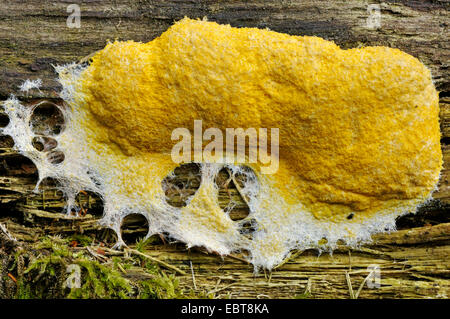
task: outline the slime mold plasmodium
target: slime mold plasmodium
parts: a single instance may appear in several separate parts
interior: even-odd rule
[[[22,106],[17,99],[11,98],[3,104],[11,122],[2,132],[13,137],[18,151],[31,158],[38,168],[40,180],[50,176],[59,180],[68,200],[69,210],[78,191],[87,190],[99,193],[104,201],[104,214],[101,223],[117,231],[121,245],[120,223],[127,214],[138,213],[148,218],[149,235],[165,232],[190,246],[202,246],[222,254],[246,249],[250,261],[257,267],[273,268],[293,249],[333,249],[339,239],[352,246],[370,239],[372,233],[395,230],[395,217],[415,210],[430,198],[437,185],[442,164],[440,144],[438,94],[434,87],[429,70],[417,59],[399,50],[385,47],[370,47],[342,50],[335,44],[317,37],[295,36],[251,28],[236,28],[216,23],[185,18],[176,23],[159,37],[145,44],[131,41],[108,43],[104,49],[96,53],[89,66],[69,65],[56,68],[63,88],[61,95],[68,107],[61,109],[67,122],[64,131],[55,138],[66,159],[61,163],[53,165],[30,144],[34,136],[29,124],[32,109]],[[174,207],[167,204],[161,181],[179,165],[171,159],[172,131],[177,128],[193,129],[194,121],[201,119],[205,128],[279,128],[279,170],[273,174],[261,174],[262,163],[244,163],[222,164],[204,159],[200,164],[202,178],[200,186],[185,207]],[[239,222],[235,222],[219,207],[215,177],[224,164],[234,173],[248,174],[241,164],[249,165],[256,177],[250,176],[241,191],[247,197],[250,213],[244,221],[251,221],[255,230],[250,234],[243,234]]]

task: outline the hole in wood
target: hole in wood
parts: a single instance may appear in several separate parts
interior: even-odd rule
[[[75,199],[77,204],[80,209],[81,215],[89,214],[94,216],[99,217],[103,215],[103,201],[100,196],[100,195],[94,192],[82,190],[77,194]]]
[[[234,173],[234,176],[231,169],[226,167],[222,168],[216,176],[215,182],[219,189],[219,204],[222,209],[227,212],[232,220],[241,220],[247,217],[249,213],[249,209],[248,205],[249,199],[247,195],[243,191],[247,183],[257,183],[256,176],[252,169],[246,166],[241,166],[242,171]]]
[[[201,180],[201,174],[200,167],[194,163],[187,164],[183,164],[174,169],[172,173],[163,179],[162,183],[162,187],[165,193],[167,203],[174,207],[185,207],[190,199],[196,192],[200,186]]]
[[[53,150],[47,154],[47,159],[50,163],[55,165],[59,164],[63,162],[65,158],[65,156],[63,152],[58,150]]]
[[[116,232],[113,230],[109,228],[104,228],[99,231],[95,231],[92,235],[96,237],[94,238],[101,243],[105,244],[109,246],[113,245],[117,242],[118,238]]]
[[[8,116],[4,113],[1,112],[0,115],[0,128],[6,127],[9,124],[10,120]]]
[[[37,136],[33,138],[32,143],[33,147],[37,150],[42,152],[46,152],[52,150],[56,148],[58,144],[56,140],[50,137],[41,136]]]
[[[248,219],[240,221],[239,228],[239,233],[245,236],[250,240],[252,240],[252,236],[254,232],[255,232],[257,228],[257,224],[256,220],[252,219]]]
[[[35,108],[31,116],[30,123],[32,131],[36,134],[41,135],[56,135],[62,132],[64,125],[64,118],[63,114],[60,109],[60,107],[53,103],[48,101],[44,101],[39,103]]]
[[[139,214],[130,214],[123,219],[121,227],[121,232],[122,238],[126,245],[130,245],[134,244],[138,241],[145,237],[148,233],[149,229],[148,221],[143,215]]]
[[[15,144],[13,138],[9,135],[1,135],[0,138],[0,148],[12,148],[14,145]]]
[[[34,163],[28,158],[20,154],[16,153],[11,153],[8,155],[2,157],[2,162],[0,162],[0,174],[3,176],[16,176],[27,177],[32,180],[26,180],[27,183],[36,183],[38,180],[38,176],[37,169]],[[20,182],[24,183],[25,181]]]

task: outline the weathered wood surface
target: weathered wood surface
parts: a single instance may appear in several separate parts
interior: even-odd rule
[[[435,200],[423,208],[418,215],[402,217],[398,222],[400,232],[377,236],[372,244],[350,251],[343,247],[333,253],[318,256],[316,251],[302,252],[271,273],[254,275],[253,268],[239,258],[214,256],[199,249],[186,250],[184,245],[158,243],[151,246],[147,253],[187,271],[189,276],[180,276],[183,289],[190,290],[194,286],[189,265],[192,261],[197,289],[211,292],[217,297],[272,297],[288,298],[308,292],[315,298],[331,297],[350,298],[349,281],[355,294],[364,278],[368,275],[367,267],[374,263],[381,267],[381,287],[377,289],[362,288],[359,298],[422,297],[447,297],[450,293],[450,220],[448,216],[450,201],[449,171],[450,155],[450,101],[449,60],[450,56],[448,24],[450,20],[449,1],[385,1],[381,6],[381,28],[369,29],[365,23],[368,16],[366,1],[185,1],[108,1],[102,0],[78,1],[0,0],[0,99],[6,99],[11,92],[31,103],[44,99],[56,99],[59,88],[52,65],[75,61],[103,47],[108,39],[149,41],[165,31],[174,21],[183,17],[200,18],[205,16],[210,20],[238,27],[259,27],[299,35],[316,35],[333,41],[345,48],[369,45],[384,45],[401,49],[417,57],[430,68],[437,88],[440,92],[442,144],[444,156],[444,168],[438,190],[434,195]],[[77,232],[102,232],[96,221],[101,211],[101,204],[95,197],[82,195],[79,202],[88,209],[88,216],[75,220],[69,220],[60,213],[64,204],[60,194],[51,186],[45,186],[42,194],[31,194],[37,178],[35,167],[28,161],[11,150],[12,144],[8,137],[0,137],[0,220],[13,235],[25,242],[34,242],[43,234],[67,234]],[[222,187],[220,197],[224,207],[232,198],[238,205],[233,212],[235,220],[245,216],[246,208],[234,186]],[[81,29],[71,29],[66,26],[67,5],[81,2]],[[24,96],[17,88],[27,78],[41,78],[44,84],[40,91],[35,91],[29,96]],[[138,233],[144,229],[139,226],[125,229],[129,234]],[[0,113],[0,124],[7,121]]]

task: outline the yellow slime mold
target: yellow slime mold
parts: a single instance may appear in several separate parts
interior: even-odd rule
[[[63,96],[72,109],[67,112],[68,126],[59,139],[67,157],[80,152],[61,172],[78,180],[78,184],[68,183],[70,189],[90,188],[102,194],[105,200],[104,224],[119,231],[120,222],[127,213],[134,212],[144,214],[150,222],[150,234],[165,231],[190,245],[200,245],[223,254],[244,249],[250,252],[250,260],[257,266],[272,268],[293,248],[332,248],[340,238],[350,245],[370,239],[371,233],[395,229],[395,217],[413,211],[430,197],[438,182],[442,161],[438,115],[438,97],[428,69],[415,58],[399,50],[383,47],[371,47],[343,50],[333,43],[316,37],[300,37],[251,28],[238,28],[185,18],[154,40],[144,44],[131,41],[110,43],[95,55],[91,64],[83,70],[69,65],[58,69],[64,89]],[[250,215],[256,229],[251,238],[240,233],[240,226],[219,208],[214,177],[223,164],[202,164],[202,185],[185,208],[174,208],[166,203],[161,182],[177,165],[169,155],[175,142],[170,139],[175,128],[193,129],[194,120],[203,120],[203,128],[279,128],[279,170],[273,174],[261,174],[261,163],[250,164],[258,179],[243,188],[243,192],[249,197]],[[100,182],[94,185],[84,178],[87,166],[91,181],[93,172]],[[237,162],[230,166],[234,173],[242,170]],[[327,243],[321,246],[317,243],[325,237]]]

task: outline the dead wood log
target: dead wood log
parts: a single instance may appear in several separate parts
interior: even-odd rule
[[[450,57],[448,23],[450,14],[448,1],[386,1],[380,3],[381,27],[373,28],[367,27],[368,4],[378,2],[356,1],[210,1],[92,0],[87,3],[75,0],[69,2],[81,4],[81,28],[67,28],[67,1],[53,3],[38,1],[0,0],[0,99],[6,99],[12,92],[30,104],[45,99],[57,101],[59,88],[52,65],[76,61],[103,47],[108,39],[150,41],[168,28],[174,21],[186,16],[193,18],[204,18],[238,27],[258,27],[298,35],[316,35],[334,41],[343,48],[373,45],[383,45],[398,48],[417,57],[431,69],[436,86],[440,93],[442,144],[444,164],[438,191],[434,195],[435,200],[422,208],[418,214],[405,216],[398,220],[399,232],[375,236],[373,242],[358,249],[341,247],[332,254],[324,253],[319,256],[316,251],[294,252],[281,266],[269,273],[253,274],[253,268],[240,256],[217,256],[198,249],[187,250],[181,243],[168,244],[158,241],[146,247],[145,254],[181,269],[189,275],[178,275],[183,290],[190,291],[193,287],[190,264],[195,275],[197,290],[210,293],[216,297],[251,298],[261,297],[286,298],[310,296],[316,298],[446,298],[450,295],[450,221],[448,215],[450,200],[449,171],[450,155],[450,87],[448,61]],[[9,233],[0,230],[0,250],[8,251],[37,242],[45,235],[93,234],[94,240],[108,242],[105,238],[95,237],[105,231],[96,223],[101,213],[101,201],[92,194],[80,195],[80,205],[88,209],[88,214],[81,218],[69,219],[63,214],[64,198],[51,184],[42,186],[40,194],[32,193],[37,179],[36,170],[28,160],[12,151],[11,139],[3,136],[0,140],[0,222]],[[240,196],[237,188],[231,182],[230,187],[222,186],[219,197],[224,208],[231,201],[237,203],[231,214],[234,219],[242,219],[247,214],[245,201]],[[43,80],[43,87],[27,95],[17,89],[26,78]],[[145,229],[132,219],[124,231],[131,235],[131,247],[136,237],[145,233]],[[376,265],[380,271],[380,287],[367,288],[371,266]],[[136,268],[124,271],[131,281],[143,280],[147,275]],[[168,194],[174,205],[182,204],[183,196]],[[12,286],[9,278],[0,278],[0,287]],[[0,113],[0,125],[6,125],[7,119]]]

